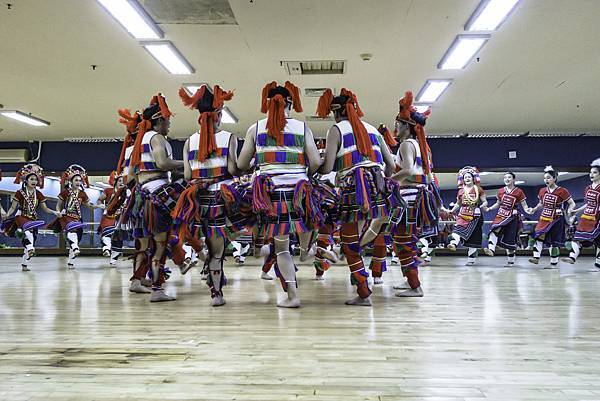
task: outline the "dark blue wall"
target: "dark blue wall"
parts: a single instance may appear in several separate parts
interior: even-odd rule
[[[525,168],[538,169],[546,165],[552,165],[557,168],[566,169],[570,171],[585,170],[591,161],[600,156],[600,137],[560,137],[556,138],[542,137],[520,137],[516,138],[431,138],[429,142],[433,152],[436,171],[456,171],[465,165],[474,165],[481,169],[492,169]],[[105,143],[44,142],[42,148],[42,156],[40,162],[46,171],[62,171],[69,165],[75,163],[81,164],[92,173],[107,173],[115,168],[120,152],[121,142]],[[30,154],[35,157],[37,150],[37,143],[17,142],[0,142],[0,148],[30,148]],[[175,140],[172,143],[175,158],[182,159],[183,141]],[[20,166],[0,163],[0,169],[9,172],[15,172]],[[517,150],[517,159],[508,159],[508,151]]]

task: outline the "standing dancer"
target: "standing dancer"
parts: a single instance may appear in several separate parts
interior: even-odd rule
[[[82,219],[82,206],[86,206],[92,210],[97,207],[89,203],[89,198],[84,189],[89,187],[88,177],[85,169],[81,165],[73,164],[68,167],[61,177],[61,187],[63,189],[58,196],[56,211],[62,215],[47,227],[52,229],[57,233],[61,232],[65,233],[69,248],[69,252],[67,265],[69,269],[75,269],[75,260],[80,253],[79,244],[83,235],[83,229],[86,225]]]
[[[100,223],[97,231],[101,238],[103,256],[110,257],[112,248],[112,237],[116,228],[117,222],[117,214],[108,210],[108,206],[113,202],[114,202],[120,188],[124,187],[123,181],[123,177],[116,177],[116,171],[113,171],[110,175],[108,183],[113,187],[104,189],[100,196],[98,197],[97,204],[104,209]],[[111,265],[113,265],[112,258],[111,259]]]
[[[199,241],[201,237],[205,237],[208,248],[208,256],[205,263],[209,273],[207,283],[210,288],[212,306],[220,306],[225,304],[222,288],[226,283],[223,265],[227,234],[227,218],[224,200],[221,195],[221,186],[233,183],[233,175],[237,173],[236,162],[237,138],[229,132],[220,129],[222,110],[225,102],[233,97],[233,92],[223,90],[217,85],[210,91],[206,85],[202,85],[191,98],[182,87],[178,92],[185,106],[198,110],[200,114],[199,120],[200,130],[190,136],[184,145],[184,177],[191,184],[182,194],[172,215],[179,230],[179,241],[192,237]]]
[[[276,305],[280,307],[295,308],[301,306],[297,286],[294,261],[290,252],[290,234],[298,233],[302,249],[308,250],[313,230],[321,224],[319,206],[313,198],[308,177],[313,175],[320,166],[320,158],[310,128],[303,122],[289,117],[292,106],[296,112],[302,112],[299,91],[296,86],[287,81],[284,86],[278,86],[276,82],[271,82],[263,88],[262,95],[261,112],[268,113],[268,117],[257,122],[248,129],[245,141],[238,160],[238,167],[244,171],[249,170],[252,157],[256,155],[256,165],[259,169],[253,183],[253,207],[259,218],[259,236],[264,237],[264,243],[273,242],[276,259],[275,271],[281,281],[283,289],[287,294],[287,298]]]
[[[490,211],[498,209],[490,230],[488,240],[488,246],[483,249],[484,253],[489,256],[494,256],[495,251],[498,244],[506,250],[507,258],[507,265],[512,267],[515,263],[515,254],[517,247],[518,238],[522,229],[522,222],[518,208],[520,204],[524,211],[529,210],[524,192],[514,184],[515,178],[515,174],[507,171],[504,175],[504,182],[505,186],[498,191],[496,203],[484,211]]]
[[[585,190],[584,198],[585,202],[582,206],[572,211],[572,213],[577,213],[583,211],[575,232],[572,243],[573,250],[567,258],[561,258],[563,262],[574,264],[579,255],[582,247],[595,246],[595,267],[600,269],[600,158],[592,162],[589,175],[591,183]]]
[[[43,169],[37,164],[31,163],[22,167],[16,175],[14,184],[22,184],[22,188],[15,193],[11,199],[11,205],[6,214],[2,216],[2,228],[8,236],[17,236],[21,238],[24,249],[21,266],[23,271],[30,271],[28,264],[31,258],[36,252],[34,247],[38,232],[38,228],[44,226],[45,222],[38,219],[37,207],[40,206],[44,212],[60,217],[60,213],[52,210],[46,205],[46,198],[37,188],[43,188],[44,182]],[[14,218],[7,218],[16,212],[18,212]]]
[[[384,177],[384,168],[386,176],[394,172],[394,161],[382,136],[376,128],[360,119],[363,115],[355,95],[344,87],[339,96],[334,96],[331,90],[327,89],[319,100],[317,111],[319,117],[324,118],[333,111],[336,123],[329,130],[327,134],[325,156],[320,172],[325,175],[333,170],[337,172],[336,181],[340,186],[341,192],[338,210],[341,227],[341,237],[343,248],[351,274],[351,283],[357,286],[357,296],[345,303],[349,305],[371,306],[371,292],[368,282],[369,275],[365,269],[363,258],[361,254],[361,247],[374,240],[379,234],[388,217],[388,197]],[[371,222],[366,230],[363,230],[367,221]]]
[[[393,238],[395,251],[399,259],[404,277],[406,277],[408,286],[401,284],[393,287],[403,291],[395,292],[397,297],[423,297],[423,292],[418,274],[417,245],[417,231],[429,231],[433,225],[438,223],[435,218],[437,209],[431,207],[435,200],[434,179],[432,168],[432,154],[427,142],[424,127],[430,112],[420,113],[413,107],[413,94],[408,90],[399,102],[399,112],[396,118],[396,125],[395,130],[400,143],[397,155],[398,172],[393,175],[394,183],[394,198],[405,202],[405,209],[401,207],[395,207],[390,218],[390,232]]]
[[[542,212],[535,228],[534,237],[535,241],[533,253],[533,257],[528,260],[532,263],[538,265],[544,245],[549,247],[551,262],[550,266],[545,268],[556,268],[559,260],[559,247],[564,245],[565,239],[565,227],[566,221],[563,209],[565,202],[568,206],[567,215],[570,215],[575,207],[575,203],[570,194],[565,188],[556,185],[558,173],[552,166],[547,166],[544,170],[544,180],[546,187],[540,189],[538,196],[539,202],[535,207],[528,210],[528,214],[533,214],[542,208]]]
[[[142,120],[138,126],[138,132],[131,155],[128,184],[136,183],[123,217],[123,222],[131,224],[136,242],[136,252],[134,262],[134,273],[131,279],[130,291],[140,293],[148,292],[141,282],[149,268],[152,275],[152,293],[149,302],[173,301],[175,297],[167,295],[162,287],[170,272],[165,266],[166,256],[167,236],[172,223],[170,212],[183,189],[170,182],[169,171],[181,170],[184,162],[172,159],[172,148],[166,138],[169,131],[171,113],[162,94],[158,93],[151,99],[150,104],[142,113]]]
[[[474,265],[480,248],[482,247],[482,237],[483,217],[481,212],[487,210],[487,202],[484,189],[480,186],[480,179],[479,172],[476,167],[466,166],[459,171],[458,176],[458,185],[459,189],[456,203],[449,212],[453,214],[458,211],[457,219],[452,232],[448,249],[455,252],[457,247],[462,241],[464,246],[468,248],[467,265]]]

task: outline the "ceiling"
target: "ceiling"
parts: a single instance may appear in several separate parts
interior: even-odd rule
[[[190,76],[170,76],[95,0],[15,0],[10,11],[3,3],[0,10],[0,103],[7,109],[18,109],[52,122],[51,127],[32,127],[0,117],[0,141],[29,140],[61,140],[72,137],[122,137],[123,129],[117,122],[117,108],[142,108],[156,91],[164,92],[175,114],[170,136],[184,138],[197,128],[197,113],[184,108],[176,93],[181,83],[207,82],[235,90],[235,97],[228,105],[240,120],[238,124],[223,127],[241,135],[259,117],[260,92],[266,81],[290,79],[280,64],[281,60],[339,59],[348,61],[345,75],[292,76],[292,81],[300,87],[348,87],[357,94],[367,122],[390,124],[397,112],[397,101],[405,90],[418,91],[427,78],[454,78],[454,82],[434,107],[427,131],[434,133],[473,132],[598,132],[600,113],[598,67],[600,60],[600,23],[600,0],[521,0],[517,8],[479,53],[480,60],[459,71],[437,71],[437,63],[480,1],[476,0],[381,0],[374,2],[355,0],[277,0],[229,0],[234,22],[226,6],[219,14],[224,23],[186,23],[167,15],[158,20],[177,22],[160,24],[166,39],[171,40],[197,70]],[[309,122],[316,136],[323,136],[331,122]],[[303,117],[314,114],[317,98],[305,98]],[[362,61],[361,53],[373,53],[371,61]],[[191,0],[160,0],[175,5]]]

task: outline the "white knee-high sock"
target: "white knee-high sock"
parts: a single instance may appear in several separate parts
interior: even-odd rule
[[[112,241],[110,236],[104,236],[100,238],[103,244],[103,250],[110,250],[112,245]]]
[[[557,265],[558,263],[559,257],[558,259],[559,253],[559,248],[557,247],[552,247],[554,246],[550,247],[549,251],[551,258],[551,265]]]
[[[489,249],[493,252],[495,252],[497,246],[498,238],[497,234],[496,233],[492,231],[491,233],[490,231],[488,242],[488,249]]]
[[[474,248],[470,247],[468,249],[468,260],[473,261],[477,258],[478,252],[478,248]]]
[[[456,246],[458,246],[460,242],[461,239],[459,235],[454,233],[451,234],[452,239],[451,239],[450,243]]]
[[[514,264],[516,259],[515,252],[514,250],[506,250],[508,264]]]
[[[78,248],[78,238],[77,233],[73,232],[68,232],[67,235],[66,235],[69,242],[70,248],[73,249]]]
[[[26,246],[26,250],[29,250],[27,251],[34,249],[34,237],[32,232],[28,230],[23,232],[26,238],[29,243]]]
[[[569,256],[575,260],[577,260],[578,256],[580,255],[581,247],[578,241],[572,241],[571,243],[573,250],[571,251]]]
[[[533,255],[534,257],[539,259],[541,256],[541,255],[543,248],[543,242],[541,241],[536,241],[534,245]]]

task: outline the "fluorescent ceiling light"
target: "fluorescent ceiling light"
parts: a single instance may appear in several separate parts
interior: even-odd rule
[[[438,69],[463,69],[489,39],[491,35],[457,35],[457,36],[438,64]]]
[[[147,51],[170,73],[176,75],[187,74],[191,74],[195,72],[193,68],[170,41],[156,41],[154,42],[143,42],[142,44]]]
[[[483,176],[489,175],[494,173],[493,172],[483,171],[484,172],[479,172],[481,173],[478,175]]]
[[[431,108],[431,104],[414,104],[415,109],[420,113],[424,113]]]
[[[160,39],[164,36],[162,31],[147,14],[141,6],[134,0],[98,0],[101,5],[136,39]]]
[[[212,92],[212,87],[207,83],[190,83],[188,84],[183,84],[184,89],[188,92],[188,95],[193,96],[196,92],[202,85],[206,85],[208,89]]]
[[[427,80],[426,82],[419,92],[417,96],[416,102],[421,103],[432,103],[438,100],[438,99],[451,83],[451,80],[441,80],[433,79],[431,80]]]
[[[558,175],[560,176],[565,175],[570,173],[568,172],[559,172]]]
[[[519,0],[482,0],[463,28],[467,31],[495,31],[504,22]]]
[[[233,114],[229,108],[225,106],[222,110],[222,113],[221,122],[225,124],[236,124],[238,121],[237,117]]]
[[[0,112],[4,116],[24,123],[35,126],[49,126],[50,124],[49,122],[27,114],[17,110],[4,110]]]
[[[517,180],[513,183],[516,185],[521,185],[526,183],[526,181],[522,180]]]

